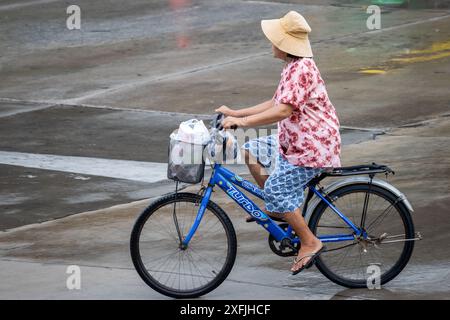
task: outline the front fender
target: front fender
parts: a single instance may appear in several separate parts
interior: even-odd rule
[[[324,192],[328,194],[344,186],[355,184],[362,184],[366,183],[369,184],[371,179],[367,176],[359,176],[345,179],[341,179],[332,183],[324,188]],[[404,194],[395,187],[389,183],[383,180],[374,178],[372,180],[372,184],[379,187],[386,189],[396,195],[404,204],[410,212],[414,211],[410,203]],[[305,219],[309,219],[312,213],[322,200],[315,195],[308,205],[307,211],[305,215]]]

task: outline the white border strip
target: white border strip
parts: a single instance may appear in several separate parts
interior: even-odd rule
[[[18,152],[0,151],[0,164],[19,166],[31,168],[50,170],[104,177],[130,180],[149,183],[153,183],[167,179],[167,163],[162,163],[146,162],[85,157],[24,153]]]

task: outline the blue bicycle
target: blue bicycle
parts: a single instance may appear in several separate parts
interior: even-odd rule
[[[237,251],[236,233],[231,221],[223,209],[210,200],[213,189],[218,186],[260,225],[269,233],[268,241],[270,249],[276,254],[283,257],[296,255],[301,245],[300,240],[288,224],[273,219],[262,211],[241,189],[263,200],[263,190],[217,163],[212,163],[212,173],[208,185],[201,188],[198,194],[177,191],[153,202],[137,219],[131,235],[130,245],[132,260],[139,275],[153,289],[165,295],[176,298],[191,298],[203,295],[215,289],[226,279],[234,264]],[[367,287],[368,267],[376,265],[379,269],[380,285],[384,284],[396,277],[407,264],[412,254],[415,240],[421,239],[420,234],[416,234],[411,216],[412,206],[400,191],[386,181],[376,178],[375,174],[395,174],[390,168],[384,165],[372,164],[337,168],[321,173],[312,179],[304,189],[308,190],[302,210],[303,216],[308,219],[311,231],[326,244],[327,250],[315,260],[315,264],[322,274],[335,283],[350,288]],[[323,179],[333,177],[341,177],[324,188],[320,183]]]

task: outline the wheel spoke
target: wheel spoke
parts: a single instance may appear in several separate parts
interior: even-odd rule
[[[355,286],[364,287],[366,283],[368,266],[375,264],[380,266],[382,278],[385,274],[393,274],[392,270],[398,273],[407,261],[402,254],[408,245],[405,241],[400,245],[375,247],[374,242],[361,238],[356,237],[353,243],[342,244],[331,242],[327,244],[328,249],[319,258],[319,269],[339,284],[344,284],[350,287]],[[405,222],[405,213],[396,206],[396,197],[391,193],[379,187],[372,186],[369,197],[368,185],[359,184],[354,186],[345,186],[329,195],[336,200],[332,203],[356,225],[364,221],[367,227],[366,232],[372,237],[379,237],[382,233],[395,234],[406,234],[411,228]],[[342,233],[342,229],[350,229],[343,221],[331,208],[320,205],[312,215],[312,231],[318,236],[330,236]],[[366,215],[363,220],[364,204],[366,203]]]
[[[208,207],[205,212],[194,236],[186,248],[180,246],[178,238],[183,237],[190,229],[194,223],[199,206],[195,206],[198,198],[194,197],[187,198],[177,198],[157,207],[148,217],[141,228],[134,227],[140,231],[137,238],[139,251],[133,255],[133,259],[139,262],[134,264],[144,279],[158,287],[160,292],[172,296],[180,296],[192,294],[200,294],[202,290],[206,291],[215,283],[218,276],[223,278],[219,281],[223,281],[231,269],[236,252],[236,239],[229,220],[224,220],[226,217]]]

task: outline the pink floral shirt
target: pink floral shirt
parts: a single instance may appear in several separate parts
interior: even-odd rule
[[[328,97],[324,82],[316,65],[312,58],[301,58],[290,61],[283,69],[279,84],[274,96],[275,106],[281,103],[291,105],[294,109],[291,116],[278,122],[278,134],[280,153],[289,162],[297,166],[318,168],[323,167],[341,167],[340,158],[341,140],[339,130],[339,122],[335,110]]]

